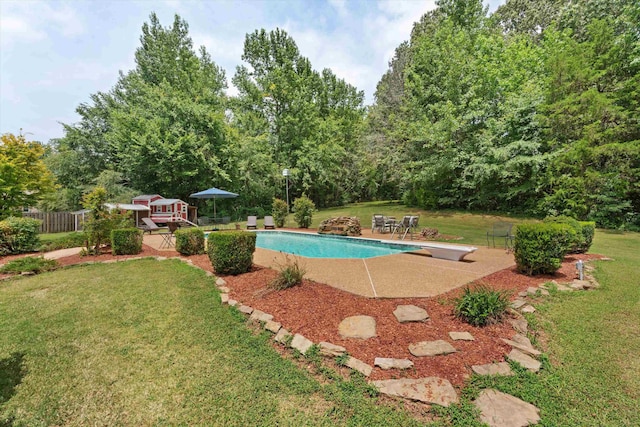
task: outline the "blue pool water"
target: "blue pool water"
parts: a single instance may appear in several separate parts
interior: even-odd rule
[[[316,235],[289,232],[271,231],[257,232],[256,247],[289,253],[311,258],[368,258],[417,250],[419,247],[389,243],[373,240],[362,239],[338,236]]]

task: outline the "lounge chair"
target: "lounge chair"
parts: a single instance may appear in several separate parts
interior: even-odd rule
[[[246,228],[249,229],[257,229],[257,217],[255,216],[248,216]]]
[[[138,227],[141,228],[144,232],[148,232],[151,234],[152,231],[159,230],[163,229],[165,227],[160,227],[148,217],[143,217],[145,218],[141,218],[141,219],[144,224],[144,225]]]
[[[272,216],[265,216],[264,219],[264,228],[267,229],[275,229],[275,225],[274,220]]]

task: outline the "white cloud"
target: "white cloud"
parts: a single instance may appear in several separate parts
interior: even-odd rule
[[[349,13],[346,0],[328,0],[329,4],[335,9],[341,19],[343,19],[349,16]]]

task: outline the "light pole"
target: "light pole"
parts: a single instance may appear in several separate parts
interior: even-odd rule
[[[288,181],[288,177],[290,174],[289,169],[284,169],[282,172],[282,174],[285,178],[286,192],[287,212],[288,214],[289,212],[289,197],[288,186],[289,188]]]

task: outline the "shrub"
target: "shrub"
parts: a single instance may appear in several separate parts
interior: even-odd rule
[[[274,198],[272,205],[272,213],[276,227],[280,228],[284,227],[285,222],[288,214],[288,206],[286,202],[278,198]]]
[[[130,227],[131,219],[130,214],[126,213],[122,214],[116,211],[110,212],[105,206],[107,194],[105,187],[96,187],[92,192],[88,193],[83,196],[83,207],[91,210],[89,217],[84,223],[84,227],[87,238],[87,252],[96,255],[100,253],[103,244],[110,245],[111,230]]]
[[[210,233],[207,242],[207,252],[215,272],[221,274],[230,274],[235,275],[244,273],[250,270],[252,263],[253,253],[255,250],[256,234],[251,232],[241,231],[231,231],[229,232],[218,232]]]
[[[485,286],[479,286],[472,289],[469,286],[464,288],[463,295],[456,300],[454,310],[455,316],[474,326],[483,326],[499,322],[505,313],[509,305],[509,300],[507,292],[490,289]]]
[[[298,260],[294,258],[292,263],[287,255],[285,266],[279,266],[279,274],[269,283],[269,287],[278,290],[282,290],[301,284],[306,271],[298,264]]]
[[[582,227],[583,242],[581,246],[578,251],[580,253],[586,253],[590,248],[592,244],[595,233],[596,223],[589,221],[583,221],[579,223]]]
[[[545,274],[552,274],[560,268],[562,261],[575,239],[575,232],[568,224],[552,223],[523,223],[516,226],[514,253],[518,271],[528,275]]]
[[[126,228],[122,229],[115,229],[111,231],[110,235],[112,247],[112,255],[131,255],[140,253],[142,251],[143,231],[136,228]]]
[[[63,238],[58,240],[48,241],[43,241],[40,247],[40,251],[46,252],[55,250],[78,247],[86,246],[87,236],[84,232],[73,232]]]
[[[584,246],[585,242],[581,223],[575,219],[567,216],[558,216],[556,217],[548,217],[544,219],[544,222],[549,223],[565,224],[571,227],[575,231],[574,238],[570,243],[568,253],[579,253]]]
[[[55,269],[58,265],[57,261],[53,260],[49,260],[42,257],[24,257],[9,262],[0,268],[0,272],[7,273],[16,273],[29,272],[38,273]]]
[[[304,195],[295,200],[293,208],[294,212],[294,219],[298,225],[299,228],[307,228],[311,225],[313,212],[315,210],[315,206],[313,202],[307,197]]]
[[[181,254],[186,256],[199,254],[203,254],[205,246],[204,243],[204,233],[202,229],[196,228],[179,229],[175,233],[176,240],[175,249]]]
[[[36,219],[17,217],[10,217],[0,222],[0,255],[12,254],[16,254],[36,251],[40,244],[38,233],[41,221]]]

